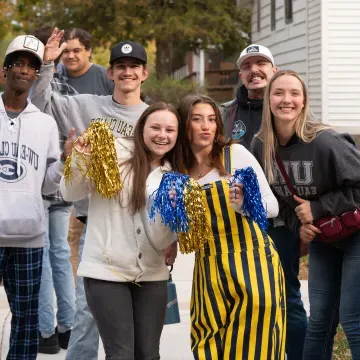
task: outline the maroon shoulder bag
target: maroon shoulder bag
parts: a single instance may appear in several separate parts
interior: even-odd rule
[[[325,243],[335,243],[343,239],[345,239],[356,232],[360,230],[360,209],[358,206],[357,208],[343,213],[342,214],[324,217],[319,219],[314,222],[314,226],[315,226],[321,230],[321,234],[318,235],[319,240]],[[290,181],[289,177],[281,160],[277,152],[275,158],[278,166],[281,172],[289,190],[293,195],[297,195],[295,190]]]

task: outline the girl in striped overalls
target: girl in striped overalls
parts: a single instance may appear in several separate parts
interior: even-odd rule
[[[193,178],[203,187],[203,197],[209,226],[212,234],[204,248],[196,253],[191,304],[191,335],[192,349],[195,360],[283,360],[285,356],[285,300],[283,275],[278,255],[270,238],[256,223],[243,216],[241,207],[243,198],[242,185],[238,184],[230,188],[229,179],[236,169],[252,166],[258,177],[263,204],[269,217],[275,217],[278,212],[278,204],[257,161],[242,145],[234,144],[226,146],[222,128],[221,115],[215,103],[210,98],[200,95],[189,95],[182,100],[179,107],[179,113],[187,133],[187,143],[184,144],[185,164],[189,174]]]

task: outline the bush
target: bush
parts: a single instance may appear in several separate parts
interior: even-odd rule
[[[164,101],[168,103],[171,103],[175,106],[177,106],[180,100],[185,96],[189,94],[195,93],[199,93],[206,94],[205,88],[200,88],[197,83],[190,80],[175,80],[170,77],[160,78],[162,79],[157,78],[156,75],[151,74],[141,87],[145,96],[145,100],[147,103],[159,101]]]

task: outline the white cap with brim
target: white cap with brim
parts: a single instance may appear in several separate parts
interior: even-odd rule
[[[31,35],[21,35],[19,36],[18,36],[11,42],[6,51],[5,56],[12,54],[12,53],[21,51],[30,53],[37,57],[43,65],[44,46],[42,42],[38,39],[35,37]]]
[[[261,45],[255,44],[251,44],[242,51],[237,61],[236,60],[236,65],[240,68],[241,65],[244,60],[250,57],[257,56],[263,57],[265,58],[272,63],[273,66],[275,66],[274,59],[270,51],[267,47]]]

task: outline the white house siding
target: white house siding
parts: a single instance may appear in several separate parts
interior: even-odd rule
[[[359,36],[360,32],[360,0],[322,0],[323,42],[322,52],[323,90],[323,110],[324,120],[330,124],[351,132],[354,134],[360,134],[360,40]]]
[[[321,96],[321,82],[321,9],[321,0],[293,0],[293,23],[285,24],[285,17],[284,0],[276,0],[276,25],[275,30],[271,30],[270,0],[261,0],[261,15],[260,32],[257,31],[257,0],[253,1],[252,42],[260,43],[269,47],[274,56],[276,64],[281,69],[291,69],[297,71],[303,78],[308,87],[310,104],[311,109],[315,114],[318,119],[322,119]]]
[[[307,55],[308,51],[307,40],[307,0],[293,0],[293,22],[289,24],[285,24],[285,17],[284,0],[276,0],[276,25],[275,30],[271,30],[270,0],[261,0],[261,11],[260,32],[257,31],[258,26],[257,21],[257,0],[254,0],[253,6],[252,29],[252,42],[261,44],[269,47],[274,57],[276,65],[281,69],[291,69],[297,71],[304,79],[307,82],[308,69],[307,64]]]
[[[309,96],[309,103],[312,111],[314,112],[318,119],[322,119],[322,104],[321,100],[322,96],[322,82],[321,59],[321,50],[322,42],[321,33],[322,35],[321,26],[321,0],[307,0],[307,12],[308,16],[307,23],[308,35],[307,33],[308,43],[308,68],[307,81]]]

